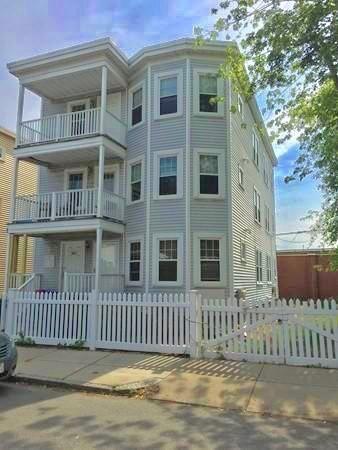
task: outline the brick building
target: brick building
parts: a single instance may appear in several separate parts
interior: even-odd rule
[[[338,300],[338,272],[332,272],[327,270],[329,259],[329,255],[328,250],[278,250],[277,255],[278,283],[279,287],[279,296],[282,298],[301,298],[305,299],[314,298],[334,298]]]

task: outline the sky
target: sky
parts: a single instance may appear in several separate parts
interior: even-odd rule
[[[0,17],[0,125],[15,130],[18,88],[18,81],[7,72],[6,64],[12,61],[102,37],[109,36],[129,57],[144,46],[184,37],[192,37],[194,26],[210,27],[215,20],[210,14],[210,9],[218,4],[218,0],[0,0],[2,13]],[[291,172],[297,153],[297,140],[293,139],[281,146],[274,146],[278,161],[276,172],[276,221],[277,233],[291,232],[309,229],[309,222],[301,220],[309,210],[319,210],[321,201],[321,197],[312,178],[286,185],[283,180]],[[278,248],[309,248],[309,235],[291,235],[277,237]],[[25,96],[24,119],[39,118],[40,110],[39,98],[29,93]]]

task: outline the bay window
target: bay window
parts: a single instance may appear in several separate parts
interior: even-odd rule
[[[159,73],[155,74],[155,119],[158,119],[170,117],[175,117],[182,114],[183,106],[183,73],[182,69],[172,71]]]
[[[194,284],[197,287],[224,287],[226,279],[225,262],[225,239],[223,234],[218,234],[206,232],[194,233],[193,240],[193,251],[194,255],[193,260]]]
[[[154,154],[154,180],[153,193],[154,199],[173,199],[181,198],[183,195],[183,158],[182,149],[177,150],[172,150],[156,152]]]
[[[220,117],[224,116],[224,101],[217,101],[224,96],[224,81],[218,77],[218,70],[214,68],[209,68],[203,69],[195,68],[193,72],[194,82],[193,90],[194,90],[193,100],[194,114],[201,115],[207,115],[211,117]]]
[[[143,235],[130,237],[127,241],[126,264],[127,284],[132,285],[138,286],[142,285],[143,269]]]
[[[141,82],[134,86],[129,90],[129,127],[132,128],[143,123],[144,121],[144,106],[145,94],[144,96],[145,88],[145,83]]]
[[[258,284],[262,284],[263,280],[263,266],[262,253],[260,250],[256,249],[255,254],[256,272],[256,283]]]
[[[194,149],[194,172],[193,176],[194,196],[198,198],[220,199],[225,197],[225,158],[223,150],[213,149]]]
[[[127,185],[127,204],[132,204],[143,201],[144,181],[144,158],[143,156],[140,158],[135,158],[127,162],[127,178],[128,182]]]
[[[183,252],[182,243],[183,239],[181,234],[162,233],[153,235],[153,284],[158,285],[177,286],[182,284],[182,268],[183,270],[182,262]]]

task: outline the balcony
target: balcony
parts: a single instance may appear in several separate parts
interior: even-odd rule
[[[86,110],[68,113],[58,114],[44,117],[40,119],[25,121],[20,124],[17,142],[17,147],[31,145],[42,144],[82,138],[92,136],[99,135],[101,130],[101,108],[94,108]],[[126,146],[126,136],[127,128],[124,123],[110,112],[105,111],[104,115],[103,134],[124,147]]]
[[[13,222],[52,222],[60,220],[67,220],[77,218],[84,218],[99,217],[98,210],[98,188],[91,189],[72,190],[29,195],[17,196],[15,200],[15,204]],[[102,191],[102,217],[120,222],[124,222],[124,198],[107,191]]]

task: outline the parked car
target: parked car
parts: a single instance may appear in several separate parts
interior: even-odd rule
[[[6,333],[0,332],[0,380],[6,379],[13,375],[16,368],[17,362],[17,350],[14,343]]]

